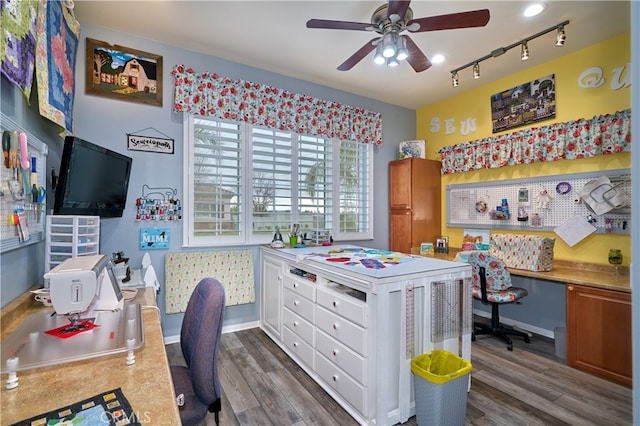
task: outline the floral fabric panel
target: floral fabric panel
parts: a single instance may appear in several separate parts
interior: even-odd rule
[[[562,123],[554,123],[541,127],[533,127],[514,132],[442,148],[439,152],[442,162],[441,174],[449,174],[489,168],[496,168],[514,165],[556,161],[564,159],[576,159],[592,157],[598,155],[607,155],[631,150],[631,109],[611,114],[596,116],[591,119],[580,119]]]
[[[225,120],[242,121],[254,125],[319,137],[335,138],[363,143],[382,144],[382,114],[364,109],[324,100],[244,80],[236,80],[222,77],[214,73],[196,73],[193,69],[177,64],[171,72],[175,76],[174,111],[203,116],[210,116]]]
[[[36,76],[38,95],[39,111],[42,116],[59,125],[62,134],[67,135],[73,133],[73,105],[75,90],[75,65],[78,42],[80,34],[80,25],[73,15],[61,1],[53,1],[41,0],[37,20],[36,59]]]
[[[481,289],[480,272],[480,266],[485,268],[487,291],[487,299],[489,302],[502,303],[509,303],[514,301],[527,295],[527,290],[522,288],[512,287],[511,282],[511,276],[502,260],[483,251],[477,251],[470,254],[468,260],[472,267],[473,298],[482,299]]]
[[[166,305],[165,312],[171,314],[185,312],[188,301],[194,289],[200,280],[206,277],[211,277],[219,280],[225,288],[226,300],[226,306],[230,306],[242,304],[255,303],[254,263],[252,250],[239,250],[237,251],[223,251],[168,253],[165,257]]]
[[[34,73],[36,42],[36,21],[38,5],[37,0],[28,0],[16,1],[2,0],[2,7],[0,11],[0,21],[3,32],[0,42],[0,48],[1,72],[8,80],[19,88],[29,103]]]

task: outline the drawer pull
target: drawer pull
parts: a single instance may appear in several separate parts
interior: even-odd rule
[[[298,321],[294,321],[293,324],[294,327],[297,327],[298,323]]]
[[[333,375],[332,378],[334,382],[337,382],[338,380],[338,375]]]
[[[334,308],[337,308],[338,307],[338,303],[337,301],[333,301],[333,303],[332,303]]]
[[[336,330],[338,329],[338,324],[336,323],[335,322],[332,326],[333,329]]]
[[[298,345],[298,342],[294,342],[293,345],[295,347],[299,346]]]
[[[299,300],[294,300],[293,304],[295,305],[293,306],[298,306],[299,304]]]
[[[332,353],[335,357],[336,356],[338,355],[338,350],[336,349],[334,349]]]
[[[293,288],[297,288],[298,286],[298,284],[294,282],[293,284]]]

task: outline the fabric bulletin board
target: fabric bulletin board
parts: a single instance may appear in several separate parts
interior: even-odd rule
[[[226,296],[226,306],[255,303],[254,266],[253,253],[249,250],[239,250],[235,251],[221,251],[168,253],[165,257],[166,307],[166,313],[171,314],[184,312],[192,292],[200,280],[206,277],[211,277],[220,281],[224,285]]]

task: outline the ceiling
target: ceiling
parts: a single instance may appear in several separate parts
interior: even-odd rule
[[[512,74],[630,31],[630,1],[546,1],[545,11],[533,18],[525,18],[522,11],[532,1],[440,1],[412,0],[411,5],[415,18],[489,8],[491,17],[486,27],[415,33],[407,33],[430,59],[436,54],[445,55],[445,61],[417,74],[405,60],[396,68],[374,65],[372,52],[349,71],[337,71],[337,67],[377,34],[365,31],[306,29],[307,19],[315,18],[369,23],[374,10],[385,1],[217,1],[117,1],[76,0],[74,14],[79,21],[217,57],[412,109],[423,107]],[[571,23],[565,28],[567,39],[563,47],[555,47],[555,31],[529,42],[530,60],[522,61],[517,47],[498,57],[480,63],[481,79],[473,80],[471,68],[459,72],[460,86],[452,88],[450,71],[488,54],[497,48],[509,45],[560,23],[567,19]]]

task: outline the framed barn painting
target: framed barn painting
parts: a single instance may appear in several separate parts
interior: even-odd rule
[[[162,56],[138,50],[116,45],[112,45],[102,41],[86,38],[86,93],[105,97],[158,106],[162,106]]]
[[[495,133],[543,120],[554,118],[556,114],[555,94],[556,90],[554,74],[552,74],[495,94],[491,98],[492,128]]]

